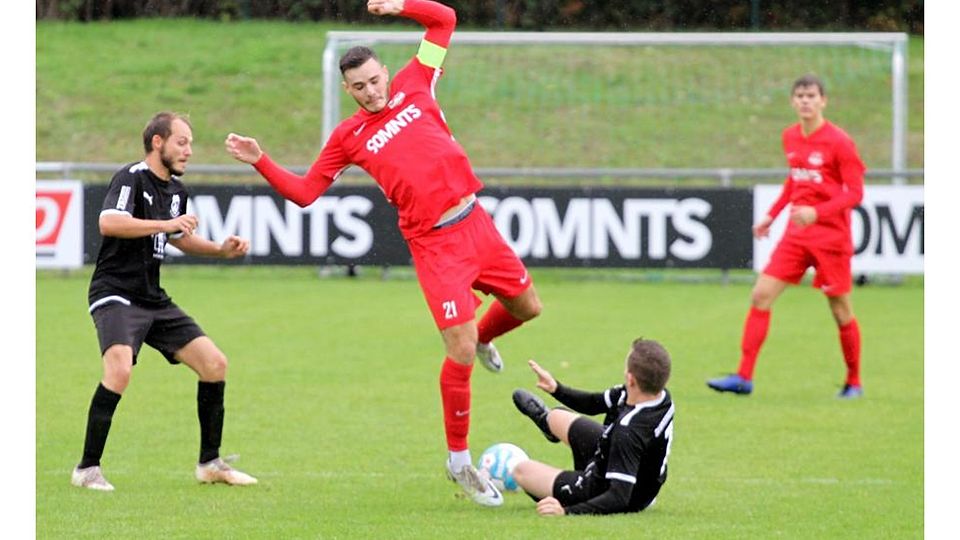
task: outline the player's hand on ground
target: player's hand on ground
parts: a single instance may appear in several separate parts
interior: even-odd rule
[[[773,220],[769,216],[765,216],[762,220],[753,226],[752,231],[755,238],[759,239],[767,237],[769,233],[770,226]]]
[[[239,161],[250,164],[254,164],[259,160],[263,153],[256,139],[235,134],[230,132],[225,141],[225,145],[226,151]]]
[[[565,515],[565,511],[563,507],[555,497],[546,497],[537,502],[537,510],[538,514],[547,516],[550,515]]]
[[[533,359],[528,360],[528,364],[538,378],[537,387],[551,394],[557,389],[557,383],[553,376],[547,371],[540,367]]]
[[[231,235],[224,240],[220,248],[221,254],[226,258],[233,258],[244,255],[248,252],[250,246],[248,240],[235,236]]]
[[[796,225],[805,226],[815,223],[817,219],[817,212],[815,208],[811,206],[797,206],[792,208],[790,218]]]
[[[198,224],[198,219],[196,216],[184,214],[170,220],[167,220],[164,232],[171,234],[180,233],[186,236],[192,235]]]
[[[403,8],[404,4],[404,0],[368,0],[367,5],[368,12],[375,15],[399,15]]]

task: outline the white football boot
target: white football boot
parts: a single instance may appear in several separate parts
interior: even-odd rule
[[[499,353],[493,343],[486,343],[486,344],[478,342],[476,349],[476,355],[486,369],[494,373],[500,373],[503,369],[503,361]]]
[[[73,470],[71,477],[71,484],[75,486],[102,491],[113,491],[114,487],[103,476],[100,466],[92,466],[81,469],[77,468]]]
[[[195,476],[200,483],[225,483],[229,485],[238,485],[242,486],[256,484],[257,479],[245,473],[233,468],[219,457],[206,463],[196,465]]]
[[[458,484],[469,497],[475,502],[483,506],[496,507],[503,505],[503,497],[501,493],[491,481],[489,477],[482,475],[471,465],[465,465],[458,473],[454,473],[448,460],[446,467],[449,478]]]

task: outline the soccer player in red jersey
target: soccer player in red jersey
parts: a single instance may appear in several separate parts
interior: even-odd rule
[[[839,330],[840,343],[847,370],[846,380],[838,398],[859,398],[863,393],[860,377],[860,332],[853,310],[850,296],[852,283],[851,264],[853,249],[850,226],[850,212],[862,200],[864,167],[853,141],[844,131],[824,118],[823,111],[827,103],[823,82],[812,74],[795,80],[792,90],[792,103],[800,122],[785,129],[782,135],[782,142],[790,170],[780,195],[763,219],[752,228],[757,239],[768,236],[770,225],[787,204],[791,205],[789,222],[785,233],[753,288],[750,308],[744,326],[741,345],[742,354],[737,374],[707,381],[708,386],[720,392],[750,394],[753,389],[752,378],[757,357],[768,331],[772,305],[788,285],[798,283],[811,265],[816,271],[813,285],[824,293]]]
[[[376,180],[389,202],[398,209],[398,226],[409,247],[422,291],[444,342],[446,354],[439,376],[449,457],[447,472],[478,503],[490,506],[502,505],[502,496],[490,481],[479,476],[472,464],[467,442],[471,396],[470,379],[475,355],[490,371],[500,372],[503,362],[490,341],[540,314],[541,303],[523,264],[497,231],[489,215],[478,206],[476,194],[483,186],[474,173],[463,148],[455,141],[435,97],[435,86],[443,71],[441,66],[457,20],[453,9],[430,0],[368,0],[367,11],[377,15],[397,15],[419,21],[427,30],[416,54],[390,81],[388,71],[369,47],[353,47],[339,59],[344,87],[361,108],[339,124],[304,177],[276,165],[254,139],[230,133],[225,142],[227,151],[237,159],[253,165],[279,194],[305,208],[323,194],[349,165],[358,165]],[[481,302],[471,289],[497,297],[478,324],[473,317]]]

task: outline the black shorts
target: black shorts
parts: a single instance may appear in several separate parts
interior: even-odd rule
[[[553,487],[553,495],[564,507],[588,500],[607,490],[607,481],[590,476],[586,476],[582,473],[595,453],[597,443],[602,435],[604,429],[603,425],[585,417],[579,417],[570,425],[568,437],[574,461],[574,470],[564,471],[559,474],[555,480]]]
[[[101,355],[111,346],[118,344],[129,345],[133,350],[133,363],[136,364],[139,351],[144,342],[159,351],[171,364],[180,363],[173,357],[176,353],[194,339],[205,335],[201,328],[189,316],[173,303],[163,308],[149,308],[116,302],[112,302],[96,308],[91,314],[97,329]]]

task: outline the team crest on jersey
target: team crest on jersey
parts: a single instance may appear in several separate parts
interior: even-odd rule
[[[170,214],[172,218],[177,218],[180,214],[180,196],[176,193],[172,198],[170,208]]]
[[[816,151],[809,154],[808,161],[812,166],[817,167],[823,165],[823,157],[821,153]]]
[[[402,104],[405,98],[405,92],[400,91],[388,102],[387,107],[391,110],[398,106]]]

